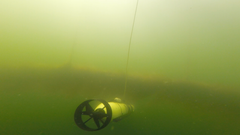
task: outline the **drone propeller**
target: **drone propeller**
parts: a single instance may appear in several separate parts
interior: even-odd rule
[[[79,105],[75,112],[74,117],[75,122],[79,128],[83,129],[84,130],[90,131],[94,131],[102,129],[107,126],[110,122],[112,117],[112,110],[110,106],[106,101],[98,99],[93,99],[95,100],[88,100]],[[97,102],[103,105],[103,107],[102,108],[98,108],[94,110],[90,103],[91,102]],[[96,126],[89,126],[89,124],[91,120],[94,124]],[[83,117],[87,117],[87,119],[83,119]],[[92,120],[93,118],[93,121]]]

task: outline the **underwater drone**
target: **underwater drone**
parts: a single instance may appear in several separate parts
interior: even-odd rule
[[[74,118],[74,120],[77,126],[82,129],[88,131],[95,131],[100,130],[106,127],[111,121],[115,121],[116,122],[124,118],[130,114],[134,111],[134,106],[130,104],[126,103],[123,103],[121,99],[117,98],[116,97],[113,101],[107,102],[105,100],[99,99],[95,99],[87,100],[80,104],[75,111]],[[132,36],[134,27],[137,10],[139,0],[137,0],[136,3],[135,13],[134,16],[131,33],[129,43],[127,60],[126,69],[126,76],[125,83],[124,96],[122,97],[125,97],[127,82],[128,65],[130,50]]]
[[[113,101],[107,102],[105,100],[99,99],[93,99],[87,100],[80,104],[77,108],[74,115],[74,119],[77,126],[82,129],[88,131],[95,131],[103,129],[105,127],[112,121],[116,122],[119,121],[124,118],[130,114],[134,111],[134,106],[130,104],[124,103],[119,98],[115,98]]]

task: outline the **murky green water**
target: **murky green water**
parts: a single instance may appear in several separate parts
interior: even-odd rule
[[[37,2],[28,0],[16,1],[1,0],[0,5],[0,106],[0,133],[4,135],[37,135],[96,134],[96,132],[87,132],[80,129],[74,124],[73,115],[76,107],[85,100],[93,98],[99,98],[109,101],[116,97],[123,97],[126,64],[128,47],[136,0],[126,1],[112,1],[78,0],[62,1],[46,0]],[[240,3],[234,0],[208,1],[176,1],[139,0],[139,5],[132,40],[128,70],[129,74],[126,97],[135,107],[135,112],[130,116],[117,123],[112,122],[97,134],[139,134],[190,135],[194,134],[203,135],[224,135],[228,134],[235,135],[239,134],[240,88],[239,82],[240,78],[240,45],[240,25],[240,19],[239,15]]]

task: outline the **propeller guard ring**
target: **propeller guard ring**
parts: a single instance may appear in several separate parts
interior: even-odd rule
[[[96,131],[102,129],[107,126],[110,122],[112,117],[112,110],[110,106],[106,101],[99,99],[90,99],[92,100],[87,100],[80,104],[77,108],[74,115],[74,120],[77,126],[82,129],[84,130],[91,131]],[[90,104],[88,103],[96,101],[97,101],[103,104],[104,106],[103,108],[99,108],[94,110]],[[93,119],[95,124],[97,128],[93,128],[86,125],[87,122],[91,120],[92,119]],[[89,117],[88,119],[83,121],[82,115],[88,115]],[[106,118],[105,122],[104,120],[103,122],[102,118]],[[106,108],[106,115],[104,110],[104,108]],[[85,110],[84,112],[84,108],[86,108]],[[100,122],[102,123],[100,126]]]

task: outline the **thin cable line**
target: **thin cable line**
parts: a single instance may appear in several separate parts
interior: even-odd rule
[[[138,1],[140,0],[137,0],[135,11],[133,22],[132,27],[130,38],[129,42],[128,53],[126,67],[126,72],[125,81],[125,85],[123,99],[125,99],[126,91],[127,82],[128,78],[128,65],[129,61],[130,49],[132,38],[133,31],[135,22],[136,15],[138,6]]]

